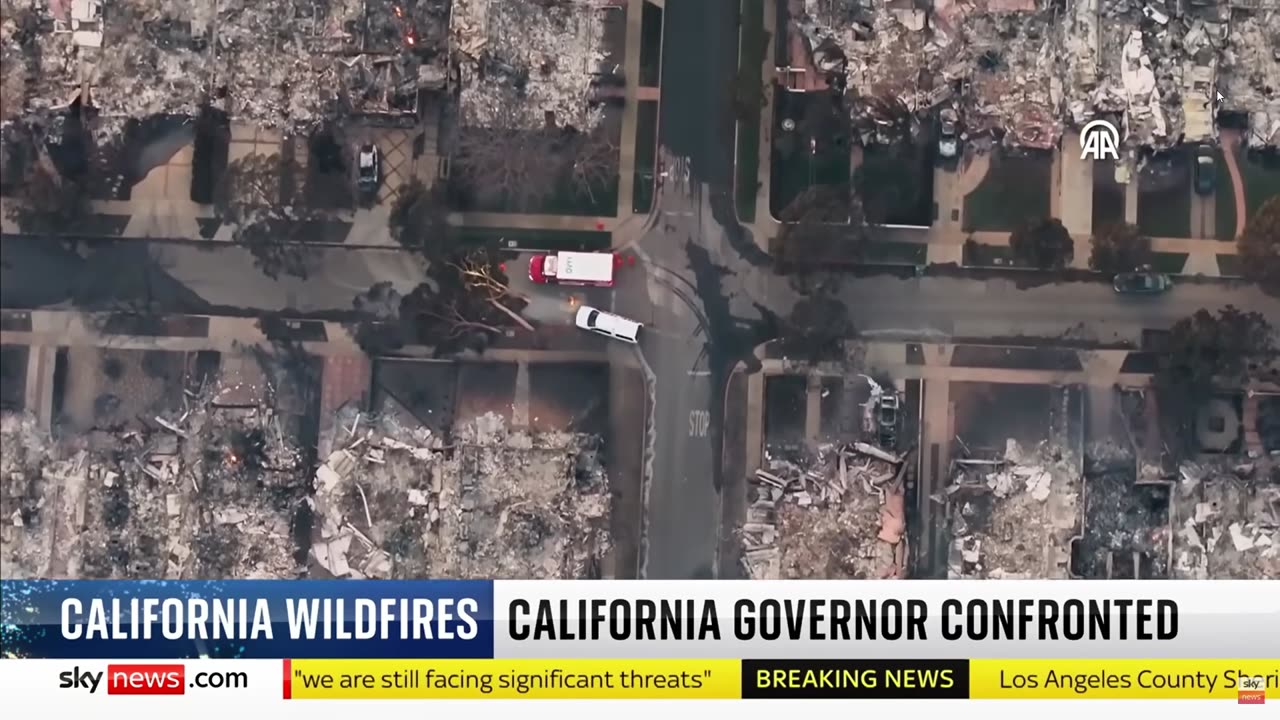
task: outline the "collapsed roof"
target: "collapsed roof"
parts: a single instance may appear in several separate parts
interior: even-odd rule
[[[744,566],[749,577],[760,579],[865,579],[905,577],[907,556],[904,476],[909,460],[861,441],[847,446],[821,445],[815,454],[779,451],[768,455],[767,470],[757,471],[750,491],[753,496],[741,532]]]
[[[445,76],[448,0],[400,0],[394,5],[376,0],[338,0],[322,3],[270,0],[254,3],[201,1],[177,4],[166,0],[118,0],[105,6],[98,0],[0,0],[0,54],[5,60],[5,76],[24,78],[29,86],[17,107],[36,111],[65,106],[78,96],[87,97],[104,116],[142,118],[154,115],[194,115],[205,101],[220,102],[236,120],[267,127],[308,126],[319,122],[345,102],[359,112],[370,102],[376,110],[386,110],[388,96],[404,93],[404,85],[438,87]],[[95,18],[90,24],[78,19],[86,13]],[[353,66],[366,71],[353,80]],[[6,115],[15,111],[8,101]]]
[[[1046,149],[1058,143],[1065,121],[1078,127],[1101,114],[1121,114],[1131,146],[1165,147],[1180,141],[1212,141],[1216,93],[1221,88],[1226,98],[1220,109],[1251,113],[1252,145],[1274,144],[1280,134],[1280,15],[1275,0],[1233,0],[1216,3],[1121,0],[1074,0],[1064,11],[1036,0],[936,0],[927,11],[903,0],[789,0],[789,33],[802,35],[814,56],[814,65],[847,80],[851,114],[866,127],[889,123],[896,112],[923,113],[950,101],[962,108],[966,131],[977,138],[998,130],[1010,145]]]
[[[1250,113],[1250,130],[1248,142],[1251,147],[1280,147],[1280,1],[1268,0],[1266,2],[1238,3],[1258,6],[1255,12],[1238,12],[1233,15],[1225,49],[1222,53],[1220,88],[1224,97],[1222,110]]]
[[[316,473],[316,526],[311,552],[313,566],[333,577],[573,579],[598,575],[610,542],[607,530],[610,501],[596,436],[571,433],[533,433],[508,428],[502,418],[490,412],[452,430],[452,438],[442,438],[395,412],[370,417],[348,406],[341,409],[326,444],[333,448]]]
[[[1068,578],[1070,569],[1070,542],[1081,530],[1081,476],[1076,458],[1070,453],[1046,443],[1026,450],[1010,438],[1003,453],[997,455],[957,459],[952,462],[952,482],[938,499],[947,502],[952,543],[948,574],[950,578]]]
[[[939,1],[928,11],[901,0],[790,0],[792,28],[802,33],[810,45],[827,56],[837,54],[847,60],[846,76],[852,116],[865,127],[892,123],[896,113],[923,113],[949,101],[961,103],[969,132],[975,136],[991,130],[1001,130],[1015,144],[1034,147],[1051,147],[1062,133],[1055,109],[1063,92],[1056,78],[1058,21],[1050,11],[1037,11],[1034,2],[1013,0],[975,4]]]
[[[501,0],[454,0],[451,21],[452,46],[460,77],[460,113],[463,126],[510,129],[535,129],[547,126],[549,117],[557,125],[589,130],[602,120],[601,110],[591,102],[591,85],[605,58],[602,13],[608,10],[586,0],[508,2]]]
[[[1200,579],[1273,579],[1280,576],[1280,484],[1261,467],[1267,463],[1222,461],[1203,463],[1183,463],[1172,497],[1174,577]]]
[[[293,578],[302,573],[293,531],[298,509],[309,490],[309,462],[301,450],[292,418],[275,410],[273,390],[216,383],[204,390],[184,392],[184,405],[148,419],[140,426],[60,437],[44,432],[30,413],[6,413],[0,417],[0,483],[0,565],[6,578]]]

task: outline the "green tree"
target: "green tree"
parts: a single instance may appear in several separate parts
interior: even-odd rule
[[[1091,239],[1090,267],[1098,271],[1113,274],[1132,271],[1150,263],[1152,258],[1152,248],[1151,239],[1141,233],[1135,225],[1124,223],[1109,224],[1099,230]]]
[[[846,187],[815,185],[808,188],[794,199],[780,214],[781,228],[775,239],[777,256],[785,263],[800,265],[857,263],[861,258],[867,236],[866,226],[857,198],[849,193]]]
[[[447,223],[448,210],[443,190],[437,187],[428,190],[419,179],[414,178],[400,188],[392,205],[388,221],[388,228],[393,238],[403,247],[420,252],[429,259],[435,260],[445,257],[453,251],[456,241],[456,233]]]
[[[21,185],[15,184],[19,189],[13,201],[4,203],[7,216],[16,224],[23,233],[43,235],[60,235],[81,231],[92,212],[90,195],[83,183],[60,175],[45,162],[36,162]]]
[[[1185,442],[1190,443],[1196,414],[1213,395],[1216,387],[1239,387],[1247,381],[1252,367],[1266,364],[1275,357],[1274,329],[1260,313],[1242,311],[1232,306],[1228,306],[1215,314],[1203,309],[1177,323],[1171,328],[1165,352],[1160,355],[1154,380],[1164,418]]]
[[[1069,265],[1074,256],[1074,245],[1070,235],[1059,219],[1053,218],[1046,218],[1026,222],[1011,233],[1009,243],[1011,249],[1019,264],[1044,270],[1060,269]]]
[[[1258,283],[1267,294],[1280,295],[1280,195],[1267,201],[1249,221],[1243,233],[1238,240],[1238,244],[1244,273],[1247,278]]]
[[[821,291],[811,296],[801,298],[781,323],[777,348],[786,356],[805,360],[810,363],[841,359],[845,341],[853,339],[856,335],[856,329],[851,320],[846,306],[838,298]]]
[[[214,208],[220,221],[232,226],[232,241],[247,249],[254,256],[255,265],[269,278],[278,279],[282,274],[306,279],[316,251],[308,243],[315,229],[310,225],[317,216],[304,204],[285,204],[284,178],[291,173],[279,155],[250,154],[231,162],[214,192]]]

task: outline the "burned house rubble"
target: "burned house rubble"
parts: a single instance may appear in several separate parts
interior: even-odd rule
[[[5,86],[6,117],[25,111],[58,110],[80,97],[106,118],[143,118],[160,115],[193,116],[206,103],[224,110],[235,120],[258,126],[289,129],[311,127],[339,112],[411,112],[419,89],[442,88],[447,74],[448,0],[341,0],[319,3],[297,3],[283,0],[249,3],[239,2],[135,0],[0,0],[0,53],[5,61],[5,78],[21,78],[22,91]]]
[[[58,438],[41,429],[31,414],[7,413],[2,416],[0,467],[0,556],[6,577],[103,578],[292,578],[305,572],[295,539],[298,511],[310,488],[310,462],[301,448],[295,416],[277,411],[273,391],[249,392],[232,385],[212,384],[205,388],[183,390],[183,405],[124,427]]]
[[[766,468],[757,471],[751,486],[746,520],[740,530],[742,562],[748,577],[760,579],[864,579],[905,577],[907,552],[904,480],[910,459],[869,444],[860,442],[842,446],[822,445],[814,451],[790,450],[768,453]]]
[[[356,578],[584,578],[598,575],[610,544],[607,529],[610,501],[596,437],[571,433],[534,433],[508,428],[502,418],[490,412],[454,429],[449,438],[443,438],[393,412],[370,416],[348,407],[341,409],[330,434],[320,442],[325,459],[316,472],[314,504],[315,531],[310,558],[319,575]]]
[[[1240,10],[1232,14],[1230,28],[1221,57],[1219,87],[1223,96],[1221,110],[1248,114],[1250,123],[1248,146],[1256,148],[1280,146],[1280,3],[1275,0],[1236,0],[1231,6]]]
[[[1200,579],[1272,579],[1280,577],[1280,481],[1264,467],[1270,464],[1256,460],[1225,459],[1208,462],[1187,462],[1182,464],[1171,491],[1172,554],[1173,558],[1172,577]]]
[[[1151,579],[1168,577],[1170,565],[1169,494],[1167,483],[1155,478],[1155,472],[1142,453],[1113,442],[1095,442],[1086,451],[1086,473],[1083,492],[1084,526],[1072,549],[1072,574],[1083,579]]]
[[[186,392],[184,405],[126,428],[55,438],[28,413],[2,415],[0,553],[5,577],[129,578],[493,578],[579,578],[599,576],[611,543],[608,531],[610,500],[597,437],[571,433],[533,433],[509,428],[492,412],[460,426],[443,438],[401,414],[370,415],[344,405],[319,439],[320,461],[314,460],[315,441],[302,442],[295,416],[278,410],[272,392],[247,394],[239,387],[217,384],[206,390]]]
[[[460,98],[459,116],[462,126],[495,129],[540,129],[550,124],[590,131],[602,121],[602,110],[591,101],[593,83],[614,69],[600,67],[605,59],[603,14],[611,10],[600,3],[586,0],[567,0],[563,2],[508,2],[501,0],[453,0],[450,26],[451,48],[457,68]]]
[[[1162,149],[1180,142],[1213,142],[1215,111],[1248,113],[1253,128],[1251,145],[1275,145],[1280,126],[1280,9],[1275,0],[1072,0],[1064,4],[1032,0],[936,0],[927,7],[899,0],[788,0],[790,44],[805,43],[812,57],[811,71],[825,74],[821,87],[831,84],[845,91],[850,112],[867,141],[888,141],[886,129],[901,125],[902,116],[920,117],[948,106],[958,111],[966,138],[980,149],[1001,138],[1006,145],[1044,150],[1056,146],[1066,126],[1080,127],[1096,118],[1119,120],[1127,146]],[[794,90],[793,68],[783,68]]]
[[[975,4],[940,0],[927,10],[898,0],[790,0],[790,32],[799,31],[823,61],[814,63],[839,75],[836,85],[845,87],[851,114],[867,139],[896,140],[877,136],[876,131],[897,123],[902,115],[919,116],[949,104],[960,110],[968,136],[977,139],[1000,133],[1012,144],[1045,149],[1056,144],[1062,129],[1058,111],[1064,91],[1058,78],[1058,20],[1051,11],[1037,9],[1033,0],[1002,0]]]
[[[951,468],[951,484],[933,499],[946,504],[951,546],[948,567],[949,578],[1068,578],[1070,573],[1071,542],[1081,531],[1081,494],[1082,478],[1078,460],[1074,454],[1046,442],[1026,449],[1010,438],[1003,452],[979,453],[953,460]]]

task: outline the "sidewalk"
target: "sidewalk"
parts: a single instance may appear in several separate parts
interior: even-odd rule
[[[760,124],[758,149],[756,206],[755,221],[747,225],[756,244],[765,252],[769,251],[770,242],[781,226],[771,212],[771,170],[773,122],[775,110],[775,96],[780,90],[776,77],[773,49],[778,32],[776,0],[763,0],[763,29],[770,42],[762,61],[761,76],[764,80],[763,96],[765,101],[760,113]],[[739,57],[742,45],[740,31],[739,36]]]
[[[208,323],[203,334],[179,336],[132,335],[104,333],[93,326],[93,314],[56,310],[6,311],[5,317],[29,316],[30,330],[0,330],[0,344],[48,348],[75,346],[109,347],[125,349],[157,349],[175,351],[213,350],[223,352],[236,352],[248,346],[269,345],[273,342],[259,329],[259,319],[209,316],[182,316]],[[586,363],[607,363],[607,347],[602,350],[558,350],[491,348],[481,356],[465,359],[473,362]],[[365,354],[343,323],[328,321],[306,321],[323,325],[327,340],[298,342],[306,353],[327,357]],[[429,348],[406,347],[396,355],[413,356],[429,354]]]

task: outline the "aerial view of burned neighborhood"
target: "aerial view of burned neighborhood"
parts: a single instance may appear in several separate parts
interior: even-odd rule
[[[710,579],[1280,578],[1280,0],[0,0],[0,466],[0,577],[9,578],[611,578]]]

